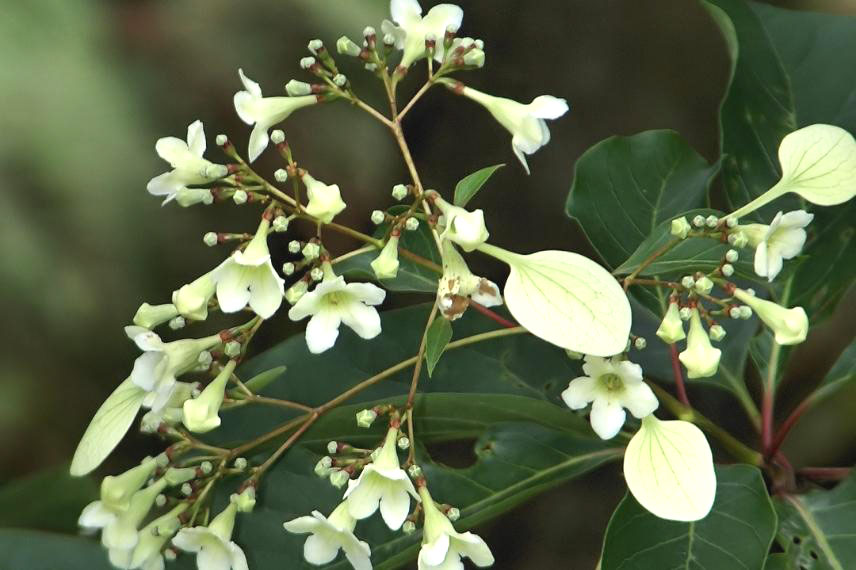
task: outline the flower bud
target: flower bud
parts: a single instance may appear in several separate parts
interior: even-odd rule
[[[693,225],[700,228],[705,226],[706,220],[704,216],[700,215],[696,215],[693,219],[692,224],[693,222]]]
[[[728,277],[732,276],[734,273],[734,269],[733,265],[729,264],[724,264],[721,268],[721,272],[723,276]]]
[[[384,222],[385,218],[385,213],[380,210],[373,210],[371,216],[371,220],[373,224],[378,225]]]
[[[460,517],[460,512],[459,508],[451,507],[446,514],[450,521],[454,522],[457,521]]]
[[[190,283],[173,292],[172,297],[172,301],[181,315],[187,319],[194,321],[201,321],[206,319],[208,315],[208,305],[216,290],[216,285],[210,273],[206,273]]]
[[[312,66],[316,64],[316,59],[313,57],[307,57],[300,58],[299,64],[302,69],[308,69],[312,67]]]
[[[393,187],[392,192],[392,196],[395,200],[400,201],[406,197],[408,193],[407,187],[403,184],[398,184]]]
[[[229,357],[232,358],[236,357],[240,355],[242,350],[242,346],[240,342],[233,340],[226,343],[224,347],[224,354]]]
[[[725,260],[730,263],[732,263],[736,262],[739,258],[739,254],[736,250],[732,249],[730,249],[726,252],[725,256]]]
[[[738,248],[744,248],[748,243],[748,237],[743,231],[739,231],[734,233],[729,234],[727,239],[728,243]]]
[[[308,290],[308,284],[305,280],[301,279],[288,288],[284,294],[286,300],[293,306]]]
[[[196,475],[196,469],[192,467],[185,468],[169,468],[163,476],[169,486],[177,486],[195,479]]]
[[[329,476],[331,472],[331,467],[333,462],[331,457],[325,456],[320,459],[316,464],[314,468],[314,471],[316,475],[322,478],[325,478]]]
[[[209,461],[203,461],[200,465],[199,467],[203,474],[205,475],[209,475],[213,470],[213,464]]]
[[[181,187],[176,193],[175,201],[182,207],[187,207],[201,203],[209,206],[213,201],[213,196],[208,189]]]
[[[291,240],[288,244],[288,251],[293,254],[299,253],[301,250],[301,245],[299,241],[297,240]]]
[[[215,143],[219,146],[225,146],[229,141],[228,142],[228,137],[224,134],[218,134],[215,139]]]
[[[281,233],[287,231],[290,222],[289,218],[280,215],[274,218],[272,225],[274,232]]]
[[[373,63],[367,63],[364,65],[364,69],[368,71],[373,72],[377,70],[377,64]]]
[[[679,354],[679,358],[687,370],[687,377],[691,379],[698,378],[704,378],[712,376],[717,372],[721,351],[710,344],[710,338],[703,327],[698,309],[692,309],[686,349]]]
[[[344,74],[338,73],[333,78],[333,83],[338,87],[342,88],[346,86],[348,82],[347,78]]]
[[[119,509],[127,508],[132,496],[141,489],[154,472],[158,465],[156,460],[152,458],[147,458],[139,465],[117,476],[107,476],[102,480],[100,488],[100,499],[105,505]]]
[[[361,51],[360,47],[349,38],[347,36],[343,36],[338,39],[337,44],[337,49],[338,53],[349,56],[353,57],[357,57],[360,55]]]
[[[285,88],[288,95],[293,97],[309,95],[312,93],[312,86],[308,83],[299,81],[292,79],[287,83]]]
[[[312,39],[308,44],[307,48],[313,55],[317,55],[318,51],[322,50],[324,46],[323,47],[323,42],[319,39]]]
[[[637,337],[634,341],[634,346],[637,350],[641,350],[645,349],[647,345],[647,340],[643,337]]]
[[[292,262],[285,262],[282,267],[282,271],[286,276],[290,276],[294,273],[296,268],[294,263]]]
[[[710,215],[706,218],[705,222],[707,227],[710,228],[714,228],[718,225],[719,221],[718,217],[714,215]]]
[[[248,199],[248,195],[246,191],[238,189],[234,192],[233,197],[233,202],[237,205],[242,205],[246,203]]]
[[[203,242],[206,246],[211,247],[215,246],[219,243],[218,234],[215,232],[206,232],[203,237]]]
[[[332,455],[337,453],[338,449],[338,443],[335,441],[329,441],[327,445],[327,449],[328,453]]]
[[[239,457],[235,459],[234,464],[233,464],[235,469],[242,471],[246,469],[248,465],[248,462],[246,458],[242,457]]]
[[[303,248],[301,252],[305,259],[309,261],[316,259],[320,256],[321,250],[320,246],[316,243],[312,242],[308,242]]]
[[[337,488],[341,488],[345,486],[350,479],[350,477],[347,472],[340,470],[336,470],[329,474],[329,480],[332,485]]]
[[[671,302],[664,318],[656,332],[658,337],[668,344],[673,344],[678,341],[684,339],[686,336],[683,328],[683,324],[677,302]]]
[[[415,463],[408,468],[408,472],[409,476],[413,479],[417,479],[423,476],[423,472],[420,466]]]
[[[416,530],[416,524],[412,521],[407,521],[403,522],[402,528],[402,532],[406,535],[413,534]]]
[[[256,494],[255,487],[251,486],[247,486],[240,494],[234,494],[230,496],[230,502],[236,505],[238,512],[247,513],[252,511],[256,504]]]
[[[155,501],[155,505],[159,508],[161,508],[165,506],[167,502],[167,498],[164,494],[160,494],[156,497]]]
[[[283,183],[288,180],[288,174],[285,169],[279,168],[274,173],[274,177],[277,182]]]
[[[776,343],[780,345],[793,345],[801,343],[805,340],[808,330],[808,320],[805,310],[801,307],[785,308],[773,302],[758,298],[741,289],[736,289],[734,296],[752,309],[764,323],[774,334]]]
[[[695,280],[693,277],[688,275],[689,276],[684,276],[681,281],[681,285],[685,288],[688,289],[692,289],[695,285]]]
[[[405,225],[405,229],[409,231],[414,231],[418,229],[419,225],[419,221],[416,217],[411,217],[406,220]]]
[[[709,335],[712,340],[717,342],[722,340],[726,336],[726,332],[724,328],[717,324],[710,327],[709,331]]]
[[[745,305],[740,307],[740,318],[746,320],[747,320],[752,317],[753,313],[753,311],[751,307]]]
[[[698,293],[706,295],[710,293],[714,285],[711,279],[706,276],[701,276],[695,283],[694,288]]]
[[[435,194],[434,202],[443,214],[445,228],[441,236],[459,245],[467,252],[473,251],[487,240],[489,236],[484,220],[484,214],[482,210],[478,209],[471,212],[457,206],[450,204]]]
[[[346,208],[346,203],[342,200],[340,190],[338,185],[328,185],[315,179],[306,172],[302,178],[307,190],[308,203],[305,208],[306,213],[316,218],[324,223],[330,223],[336,215]]]
[[[356,420],[358,427],[365,428],[369,428],[377,418],[377,413],[373,410],[368,409],[364,409],[356,414]]]
[[[172,319],[179,313],[173,304],[151,305],[147,303],[143,303],[138,309],[133,319],[134,324],[148,329],[152,329],[163,323]]]
[[[310,271],[309,275],[312,280],[316,282],[321,281],[324,277],[324,270],[319,267],[315,267]]]
[[[409,449],[410,445],[410,441],[408,437],[402,436],[397,440],[397,444],[398,448],[402,450],[406,450]]]
[[[187,429],[196,433],[207,433],[220,425],[221,420],[218,414],[224,398],[226,386],[236,366],[236,361],[230,360],[223,369],[204,389],[198,397],[184,402],[183,407],[183,422]]]
[[[184,496],[189,496],[193,494],[193,488],[191,484],[189,483],[185,483],[181,485],[180,490],[181,494],[186,495]]]
[[[730,216],[726,218],[726,226],[729,228],[733,228],[737,226],[738,224],[738,219]]]
[[[375,274],[378,279],[391,279],[397,276],[400,263],[398,257],[399,236],[394,233],[390,237],[378,256],[370,264]]]
[[[485,65],[485,52],[479,49],[474,49],[469,51],[464,55],[463,60],[464,65],[472,67],[481,68]]]
[[[179,315],[169,321],[168,325],[171,330],[180,330],[186,326],[186,321],[183,317]]]
[[[679,310],[679,315],[682,321],[687,321],[690,319],[691,315],[691,311],[688,307],[684,307]]]
[[[279,129],[276,129],[271,132],[270,137],[271,142],[275,144],[282,144],[285,140],[285,135],[283,131]]]
[[[677,237],[681,239],[685,239],[688,235],[689,231],[691,230],[691,226],[685,217],[681,217],[672,220],[671,222],[670,231],[671,235]]]

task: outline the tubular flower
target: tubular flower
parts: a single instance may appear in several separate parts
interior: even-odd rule
[[[188,508],[188,503],[181,503],[166,514],[154,520],[139,531],[139,540],[131,555],[129,568],[144,570],[164,570],[165,566],[162,550],[176,532],[181,526],[178,516]]]
[[[512,135],[512,149],[528,174],[530,173],[525,155],[532,154],[545,145],[550,141],[550,133],[545,120],[558,119],[569,110],[566,100],[547,95],[536,97],[530,104],[523,104],[510,99],[492,96],[468,87],[463,87],[461,94],[477,102],[487,109],[501,125],[507,129]]]
[[[484,567],[491,566],[494,562],[494,558],[489,548],[482,538],[470,532],[460,533],[456,532],[451,522],[436,506],[426,487],[422,486],[419,490],[424,511],[424,526],[422,544],[418,559],[418,570],[447,570],[463,568],[462,558],[468,556],[477,567]]]
[[[698,309],[694,308],[691,313],[689,331],[686,349],[679,354],[679,359],[687,369],[687,375],[689,379],[710,377],[716,374],[722,350],[712,347],[709,336],[703,327]]]
[[[603,439],[610,439],[618,433],[624,424],[626,418],[625,407],[637,418],[646,417],[658,408],[658,401],[649,386],[643,382],[642,367],[627,360],[609,359],[587,355],[582,369],[588,375],[573,379],[566,390],[562,392],[562,399],[572,409],[582,409],[592,402],[591,421],[593,430]]]
[[[452,243],[447,240],[442,240],[443,272],[438,285],[437,301],[440,310],[446,319],[455,320],[461,317],[469,304],[470,299],[486,307],[501,305],[503,301],[498,285],[489,280],[472,274],[463,258]]]
[[[776,277],[783,267],[783,260],[791,259],[800,253],[806,241],[806,232],[804,228],[812,221],[814,215],[801,210],[786,213],[778,212],[770,225],[758,224],[750,224],[736,227],[747,236],[749,245],[755,248],[754,268],[757,275],[768,278],[770,282]]]
[[[781,345],[793,345],[801,343],[805,340],[808,330],[808,319],[804,309],[800,307],[795,307],[788,309],[770,301],[760,299],[744,290],[736,289],[734,295],[738,299],[753,309],[758,316],[774,333],[776,342]]]
[[[172,293],[172,302],[178,312],[185,318],[194,321],[204,321],[208,315],[208,303],[214,295],[216,290],[216,285],[211,272],[203,275],[192,282],[181,287]]]
[[[307,190],[308,203],[304,210],[310,215],[320,220],[324,223],[330,223],[336,215],[345,209],[346,203],[342,200],[340,190],[338,185],[328,185],[315,179],[306,172],[302,178]]]
[[[378,256],[370,264],[375,275],[379,279],[391,279],[397,276],[399,265],[398,253],[399,235],[393,233],[390,237]]]
[[[459,245],[467,252],[471,252],[486,242],[490,235],[485,224],[483,211],[480,209],[469,211],[461,207],[452,205],[441,198],[437,193],[432,191],[430,196],[436,206],[442,213],[441,224],[445,227],[439,237],[447,239]]]
[[[183,423],[191,432],[200,433],[205,433],[219,427],[221,421],[218,414],[224,398],[226,386],[236,366],[236,360],[230,360],[220,373],[208,384],[197,398],[186,400],[183,404]]]
[[[673,344],[678,341],[686,338],[682,321],[680,317],[678,304],[675,302],[671,302],[663,320],[657,330],[656,335],[668,344]]]
[[[284,281],[277,273],[272,264],[267,242],[267,235],[270,221],[263,217],[254,237],[243,251],[236,251],[212,272],[218,301],[221,309],[224,313],[238,312],[248,305],[261,318],[268,319],[281,307],[284,290]]]
[[[426,39],[432,37],[435,41],[434,57],[438,62],[442,62],[444,58],[444,46],[443,39],[447,31],[457,32],[461,25],[463,17],[463,10],[455,4],[440,4],[431,8],[426,15],[422,18],[422,8],[417,0],[391,0],[390,4],[391,18],[398,26],[387,20],[383,21],[382,28],[383,34],[392,34],[395,39],[395,48],[403,50],[400,68],[409,68],[412,63],[426,56]]]
[[[237,509],[235,503],[230,503],[228,507],[215,517],[207,527],[203,526],[181,529],[173,539],[173,544],[184,551],[197,553],[196,561],[198,570],[248,570],[248,564],[244,553],[240,547],[231,540]]]
[[[409,495],[418,501],[420,500],[413,485],[405,471],[401,469],[396,449],[399,430],[391,427],[388,432],[383,446],[376,459],[365,467],[357,480],[350,480],[348,489],[345,494],[350,515],[358,520],[367,518],[376,512],[379,508],[384,521],[391,530],[398,530],[404,522],[410,509]]]
[[[385,291],[370,283],[346,283],[343,277],[334,275],[327,264],[324,280],[316,286],[314,290],[301,296],[288,313],[290,319],[296,322],[311,315],[305,335],[310,352],[317,354],[325,351],[334,345],[339,333],[339,326],[343,322],[362,338],[371,339],[381,333],[380,317],[374,306],[382,303],[385,297]]]
[[[353,532],[357,521],[349,514],[347,500],[336,507],[329,517],[324,517],[319,511],[313,511],[311,516],[303,516],[284,523],[284,528],[289,532],[297,534],[311,533],[304,544],[304,558],[308,563],[320,566],[332,562],[336,557],[340,549],[344,552],[347,559],[355,570],[371,570],[372,566],[370,559],[371,552],[368,544],[358,539]]]
[[[265,149],[269,142],[268,130],[274,125],[283,121],[295,111],[301,108],[318,102],[316,96],[310,95],[295,97],[263,97],[259,84],[246,77],[240,68],[239,75],[244,86],[245,90],[237,92],[234,96],[234,105],[237,113],[242,121],[249,125],[255,125],[249,139],[248,155],[249,161],[253,162]]]
[[[202,122],[198,120],[188,126],[186,142],[174,137],[166,137],[158,140],[155,147],[158,154],[162,159],[170,163],[173,169],[150,180],[147,186],[148,193],[158,196],[165,196],[163,204],[173,201],[180,190],[186,190],[188,186],[208,183],[227,174],[228,170],[225,166],[212,163],[202,157],[206,148],[205,136]]]

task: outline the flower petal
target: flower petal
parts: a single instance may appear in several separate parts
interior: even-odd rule
[[[570,110],[566,100],[548,95],[543,95],[535,98],[529,105],[531,114],[541,119],[558,119]]]
[[[214,278],[216,282],[216,292],[220,309],[225,313],[233,313],[242,310],[250,300],[251,295],[249,287],[254,268],[240,265],[230,258],[214,271]]]
[[[448,28],[456,32],[461,26],[464,14],[462,9],[458,6],[453,4],[440,4],[431,8],[423,19],[423,25],[428,32],[434,34],[438,45],[442,45],[444,36]]]
[[[247,92],[253,96],[258,98],[262,97],[262,91],[258,83],[248,78],[244,73],[240,67],[239,69],[239,75],[243,85]]]
[[[173,170],[154,177],[148,182],[146,188],[149,193],[156,196],[167,196],[165,203],[172,200],[174,196],[181,188],[186,187],[186,183],[181,175],[178,171]]]
[[[186,160],[190,151],[186,142],[175,137],[164,137],[157,141],[155,147],[157,154],[164,160],[170,163],[173,168],[177,168],[180,164]]]
[[[443,563],[449,550],[450,542],[450,538],[448,534],[442,532],[434,541],[427,543],[423,543],[419,553],[419,561],[421,565],[423,563],[429,566],[438,566]]]
[[[569,384],[568,388],[561,393],[561,397],[568,407],[575,410],[584,408],[597,397],[597,382],[594,378],[588,377],[579,377],[572,380]]]
[[[206,142],[204,130],[202,122],[200,120],[196,120],[188,126],[187,135],[187,146],[190,152],[198,157],[202,157],[206,149]]]
[[[314,354],[319,354],[334,346],[339,333],[339,328],[341,321],[340,314],[335,310],[324,307],[314,315],[312,317],[307,325],[305,335],[309,350]]]
[[[614,401],[608,401],[603,398],[594,399],[590,420],[593,429],[598,436],[605,440],[613,438],[621,429],[625,423],[626,413],[619,403]]]
[[[364,339],[372,339],[379,335],[381,331],[381,321],[377,310],[373,307],[367,306],[361,302],[354,300],[346,304],[341,305],[340,317],[343,323],[349,327],[359,336]]]
[[[288,312],[289,318],[294,321],[299,321],[309,316],[314,314],[320,310],[320,306],[321,296],[316,289],[316,290],[303,295]]]
[[[378,477],[368,470],[364,470],[357,481],[349,483],[349,487],[345,495],[347,499],[348,511],[353,518],[359,520],[370,517],[377,509],[384,491],[384,482],[382,478]]]
[[[247,559],[242,549],[234,542],[229,542],[228,547],[231,557],[231,570],[249,570]]]
[[[356,540],[351,532],[349,538],[353,538],[353,540],[349,540],[341,546],[344,551],[347,559],[351,564],[355,570],[372,570],[372,566],[370,558],[371,553],[369,545],[365,542]]]
[[[283,524],[284,528],[289,532],[296,534],[302,534],[315,532],[323,523],[314,517],[312,516],[303,516],[286,522]]]
[[[233,101],[235,109],[240,119],[248,125],[253,125],[256,121],[256,119],[254,111],[256,98],[250,93],[246,91],[239,91],[234,94]]]
[[[135,361],[130,377],[131,381],[140,388],[148,392],[154,390],[158,377],[158,366],[166,356],[163,352],[146,352],[138,357]]]
[[[454,546],[463,556],[469,557],[474,564],[480,567],[484,567],[492,565],[495,560],[488,546],[482,538],[470,532],[457,534]]]
[[[391,484],[386,484],[380,503],[380,507],[381,515],[384,521],[391,530],[398,530],[403,524],[410,510],[410,497],[406,490],[401,485]]]
[[[350,283],[345,288],[349,293],[367,305],[376,305],[380,304],[384,301],[386,294],[384,290],[371,283]]]
[[[411,21],[416,17],[422,16],[422,8],[417,0],[391,0],[390,5],[390,11],[392,19],[396,22],[400,24]]]
[[[625,385],[621,404],[630,411],[633,416],[640,419],[654,412],[658,407],[659,403],[650,386],[644,383]]]
[[[266,265],[259,268],[255,271],[256,275],[250,285],[250,290],[251,296],[249,300],[249,304],[252,310],[259,316],[264,319],[269,319],[278,310],[282,303],[284,291],[284,281],[276,273],[270,260],[268,260]]]
[[[269,137],[267,131],[267,125],[257,122],[251,133],[249,141],[248,152],[249,161],[252,162],[266,149],[269,143]]]
[[[339,544],[328,540],[325,535],[313,534],[307,538],[304,544],[304,557],[307,562],[320,566],[331,562],[336,558],[339,548]]]

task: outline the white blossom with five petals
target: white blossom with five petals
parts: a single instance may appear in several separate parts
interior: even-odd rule
[[[331,268],[326,264],[324,280],[316,286],[314,290],[303,295],[288,312],[290,320],[298,321],[310,316],[305,335],[308,348],[314,354],[322,353],[334,345],[339,333],[339,324],[344,323],[363,339],[372,339],[382,332],[379,314],[373,306],[381,304],[385,298],[385,291],[370,283],[346,283],[343,277],[334,275]]]
[[[207,527],[201,526],[181,529],[173,540],[173,544],[184,551],[197,553],[196,561],[198,570],[248,570],[248,565],[246,557],[243,551],[231,538],[238,506],[234,503],[230,503],[228,507],[215,517]]]
[[[412,63],[420,59],[426,55],[426,39],[432,36],[435,41],[434,57],[438,62],[442,62],[444,58],[444,38],[447,31],[457,32],[461,25],[463,17],[463,11],[459,6],[451,4],[439,4],[430,9],[426,15],[422,18],[422,8],[417,0],[391,0],[390,5],[391,16],[395,24],[387,20],[382,23],[382,31],[386,34],[392,34],[395,39],[395,48],[403,50],[400,68],[409,68]]]
[[[757,275],[766,278],[771,282],[779,273],[783,266],[783,260],[791,259],[799,254],[802,250],[806,240],[806,232],[804,228],[811,222],[814,216],[803,210],[797,210],[786,213],[778,212],[770,225],[758,224],[739,225],[735,230],[744,232],[748,239],[750,246],[755,247],[754,268]]]
[[[545,120],[550,119],[557,119],[564,115],[569,109],[567,102],[563,99],[547,95],[536,97],[530,104],[523,104],[510,99],[493,96],[468,87],[463,87],[460,93],[485,107],[503,127],[512,134],[512,149],[529,175],[530,171],[525,155],[531,155],[550,141],[550,132]]]
[[[165,196],[163,204],[173,201],[180,191],[186,191],[188,186],[208,183],[227,174],[229,170],[225,166],[212,163],[202,157],[206,149],[206,143],[204,130],[202,122],[198,120],[188,125],[186,142],[176,137],[165,137],[158,140],[155,146],[157,154],[172,166],[173,170],[151,179],[147,185],[148,192],[157,196]]]
[[[216,287],[216,294],[221,310],[225,313],[234,313],[242,310],[248,305],[259,316],[264,319],[269,319],[281,306],[284,290],[284,281],[277,273],[273,266],[267,243],[267,236],[270,222],[267,218],[263,218],[254,237],[243,251],[236,251],[211,273]]]
[[[485,567],[494,564],[494,557],[483,539],[471,532],[457,533],[450,521],[436,506],[426,487],[422,486],[419,490],[424,511],[424,525],[422,545],[418,559],[418,570],[456,570],[463,569],[462,557],[468,557],[476,566]]]
[[[372,570],[372,565],[370,559],[371,552],[368,544],[355,536],[353,531],[357,521],[349,514],[347,500],[336,507],[329,517],[324,517],[319,511],[313,511],[311,516],[303,516],[284,523],[284,528],[289,532],[297,534],[311,533],[304,544],[304,558],[308,563],[320,566],[332,562],[336,557],[340,549],[344,552],[347,559],[355,570]]]
[[[620,360],[615,357],[609,359],[587,355],[582,369],[588,375],[575,378],[561,395],[565,403],[572,409],[582,409],[591,402],[592,408],[590,419],[593,430],[603,439],[610,439],[618,433],[624,424],[626,417],[625,407],[637,418],[641,419],[654,412],[658,406],[658,400],[649,386],[644,383],[641,366],[626,360]]]
[[[263,97],[261,88],[259,84],[246,77],[240,68],[239,75],[244,86],[245,90],[237,92],[234,96],[234,105],[237,113],[243,122],[249,125],[254,125],[249,141],[248,154],[249,161],[253,162],[267,147],[269,143],[268,130],[273,126],[283,121],[295,111],[303,107],[315,104],[319,101],[315,95],[309,95],[294,97],[279,96],[275,97]]]

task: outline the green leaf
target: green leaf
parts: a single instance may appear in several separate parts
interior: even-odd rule
[[[659,519],[642,508],[630,494],[626,495],[611,518],[606,532],[601,563],[601,570],[613,570],[691,568],[695,570],[762,569],[776,529],[776,515],[767,493],[761,473],[757,468],[746,465],[717,466],[716,471],[718,484],[715,502],[709,515],[700,521],[683,523]]]
[[[732,212],[770,189],[781,176],[777,155],[779,144],[786,135],[797,128],[789,81],[781,61],[758,17],[744,0],[703,0],[702,5],[706,7],[723,33],[728,51],[732,58],[732,78],[720,111],[721,143],[723,157],[722,176],[726,199]],[[796,197],[790,196],[760,209],[749,216],[755,219],[770,221],[777,211],[798,209],[800,202]]]
[[[665,279],[672,279],[698,271],[707,272],[715,270],[721,263],[730,246],[714,239],[690,237],[678,243],[647,266],[638,275],[642,277],[659,277]],[[618,275],[625,275],[633,273],[652,255],[662,249],[675,240],[670,231],[670,221],[668,220],[655,227],[651,233],[623,263],[613,271]],[[745,254],[733,264],[737,276],[758,280],[752,268],[751,259]],[[709,209],[696,209],[684,213],[690,221],[695,215],[710,215],[723,216],[722,212]]]
[[[286,366],[279,366],[260,373],[254,376],[249,380],[244,383],[247,388],[255,394],[258,394],[274,381],[275,381],[286,372]],[[235,389],[230,392],[230,397],[237,399],[242,399],[246,393],[239,389]]]
[[[440,317],[434,319],[426,334],[426,343],[425,358],[429,377],[433,376],[433,372],[435,367],[452,337],[453,332],[451,323],[447,318]]]
[[[856,341],[853,341],[839,356],[814,393],[812,397],[816,402],[827,398],[856,379]]]
[[[105,550],[95,541],[81,538],[44,532],[13,529],[0,529],[0,568],[12,570],[113,570],[112,565],[108,562]]]
[[[657,130],[644,132],[628,137],[614,136],[598,143],[586,151],[576,163],[574,178],[566,207],[567,214],[579,222],[595,249],[610,268],[616,267],[627,259],[658,225],[668,221],[688,210],[702,207],[711,180],[718,170],[718,165],[710,165],[700,156],[674,131]]]
[[[6,483],[0,490],[0,527],[11,527],[28,528],[49,531],[60,531],[73,532],[77,530],[77,519],[84,506],[98,498],[98,489],[94,481],[87,477],[81,478],[69,476],[67,464],[37,473],[26,478]]]
[[[477,194],[482,187],[497,170],[505,166],[505,164],[498,164],[496,165],[487,167],[479,170],[461,179],[457,184],[454,193],[454,205],[462,207],[465,207],[470,200]]]
[[[382,284],[385,289],[395,292],[413,292],[436,293],[441,271],[440,266],[442,262],[429,226],[423,221],[415,231],[403,231],[399,243],[400,248],[411,252],[437,265],[436,270],[415,262],[403,255],[399,256],[400,265],[397,276],[392,279],[384,279]],[[377,281],[370,264],[380,253],[380,249],[373,249],[335,263],[335,271],[349,279]],[[377,228],[374,237],[379,239],[385,237],[390,225],[384,223]],[[397,215],[407,210],[408,206],[398,205],[389,209],[390,215]]]
[[[775,504],[779,519],[777,542],[784,549],[790,563],[789,568],[800,568],[806,570],[849,570],[856,567],[856,475],[852,475],[831,491],[818,490],[802,495],[789,495],[776,499]]]

